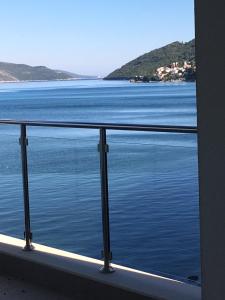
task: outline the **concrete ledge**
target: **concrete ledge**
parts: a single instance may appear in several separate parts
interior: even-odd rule
[[[66,295],[72,296],[74,298],[95,300],[136,299],[143,300],[148,299],[155,300],[201,300],[201,290],[199,287],[147,273],[128,268],[113,264],[116,272],[109,274],[103,274],[98,271],[102,265],[102,261],[56,249],[37,244],[33,244],[36,250],[29,252],[21,251],[25,241],[0,234],[0,272],[11,274],[56,290]]]

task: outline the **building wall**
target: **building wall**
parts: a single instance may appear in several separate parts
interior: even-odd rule
[[[199,132],[199,164],[200,186],[200,209],[201,243],[202,267],[202,290],[203,300],[225,300],[225,71],[225,0],[195,0],[196,30],[197,87],[198,124]]]

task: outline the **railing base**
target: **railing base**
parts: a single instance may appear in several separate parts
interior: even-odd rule
[[[31,244],[29,245],[25,245],[23,249],[23,251],[28,251],[26,252],[30,251],[33,251],[35,249],[33,245]]]
[[[99,270],[101,273],[108,274],[115,272],[115,268],[114,270],[110,265],[107,269],[105,266],[102,266]]]

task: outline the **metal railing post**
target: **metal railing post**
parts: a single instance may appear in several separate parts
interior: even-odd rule
[[[107,157],[108,147],[106,139],[106,129],[104,128],[100,128],[99,153],[100,151],[100,164],[101,186],[101,194],[102,214],[102,218],[103,240],[103,250],[102,255],[103,253],[104,264],[102,268],[99,270],[103,273],[111,273],[115,270],[110,266],[110,264],[112,258],[112,254],[110,248],[110,235],[109,212],[108,189],[108,176]]]
[[[24,215],[25,227],[24,236],[26,243],[24,249],[26,251],[31,251],[33,248],[31,241],[32,241],[32,234],[30,224],[30,216],[29,195],[29,188],[28,175],[27,154],[27,149],[28,141],[26,131],[26,126],[27,125],[21,124],[21,131],[20,140],[21,152],[22,172],[23,187],[24,205]]]

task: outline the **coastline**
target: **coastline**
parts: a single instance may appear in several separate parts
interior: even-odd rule
[[[82,80],[86,81],[84,80],[101,80],[101,78],[72,78],[68,79],[60,79],[44,80],[22,80],[6,81],[0,81],[0,84],[8,83],[6,84],[13,83],[21,83],[38,82],[53,82],[58,81],[62,82],[63,81],[67,82],[68,81]]]

